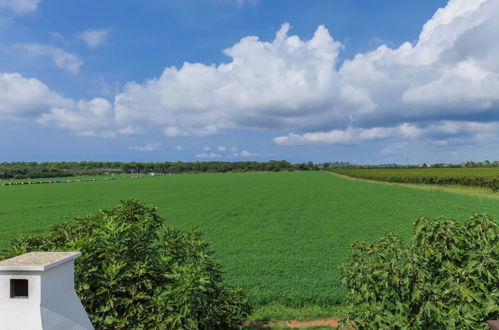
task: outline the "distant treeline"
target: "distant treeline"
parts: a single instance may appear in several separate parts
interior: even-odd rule
[[[499,167],[499,161],[491,161],[486,160],[482,162],[469,161],[457,164],[447,163],[425,164],[427,163],[419,164],[411,164],[409,165],[391,164],[367,165],[355,164],[347,162],[330,162],[317,165],[322,169],[331,169],[335,168],[350,169],[376,169],[383,168],[381,169],[400,168],[400,169],[407,168],[480,168],[495,167]]]
[[[331,168],[330,170],[336,173],[362,179],[402,183],[442,185],[455,185],[481,187],[489,188],[495,191],[499,191],[499,168],[490,167],[488,168],[483,167],[481,168],[399,168],[395,169],[391,168]]]
[[[98,162],[92,161],[70,162],[0,162],[0,179],[28,179],[100,175],[140,173],[161,173],[165,174],[184,173],[214,173],[237,172],[266,171],[306,171],[324,169],[368,169],[391,168],[466,168],[499,167],[499,161],[467,162],[459,164],[447,164],[441,163],[437,164],[403,165],[393,164],[371,165],[362,165],[345,162],[331,162],[316,164],[312,162],[293,164],[283,160],[279,161],[273,160],[266,162],[247,161],[233,162],[211,161],[179,162]]]
[[[218,161],[196,162],[98,162],[91,161],[73,162],[6,162],[0,163],[0,179],[15,179],[65,177],[87,175],[102,175],[132,173],[162,173],[166,174],[183,173],[214,173],[237,172],[264,171],[304,171],[317,170],[321,167],[311,162],[305,163],[292,164],[284,160],[278,161],[273,160],[266,162],[245,161],[237,162],[224,162]]]

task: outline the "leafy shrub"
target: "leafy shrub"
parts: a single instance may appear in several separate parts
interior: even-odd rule
[[[374,243],[361,242],[352,244],[352,262],[341,266],[342,282],[348,288],[349,294],[348,300],[349,308],[344,323],[362,329],[398,328],[413,329],[487,329],[485,321],[499,318],[499,294],[498,290],[499,276],[499,232],[497,223],[485,215],[475,215],[464,224],[451,220],[429,220],[421,217],[415,223],[412,239],[406,244],[389,231],[385,237]]]
[[[499,179],[495,178],[491,180],[490,181],[487,187],[491,189],[495,192],[498,192],[499,190]]]
[[[224,285],[220,266],[211,260],[207,244],[201,240],[200,231],[183,232],[166,225],[155,207],[142,205],[136,200],[127,200],[110,210],[103,210],[98,213],[78,218],[74,221],[57,225],[45,236],[27,236],[14,240],[9,250],[4,252],[2,257],[9,257],[32,251],[80,251],[84,254],[75,262],[75,282],[77,292],[96,329],[120,328],[135,329],[159,329],[238,328],[250,312],[250,305],[240,290]]]

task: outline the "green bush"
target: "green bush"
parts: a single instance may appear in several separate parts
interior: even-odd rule
[[[348,298],[349,310],[344,320],[344,325],[352,325],[360,329],[379,329],[383,328],[400,329],[487,329],[485,321],[499,318],[499,294],[498,290],[499,276],[499,232],[497,223],[485,215],[475,215],[464,224],[451,220],[440,219],[433,221],[423,218],[416,220],[411,240],[406,244],[390,232],[378,242],[372,243],[363,242],[353,244],[352,249],[353,262],[340,266],[343,284],[348,288]]]
[[[155,207],[142,205],[136,200],[127,200],[110,210],[103,210],[98,213],[78,218],[74,221],[57,225],[45,236],[27,236],[14,240],[10,249],[0,256],[5,258],[31,251],[80,251],[84,254],[75,262],[75,284],[77,292],[96,329],[122,328],[133,329],[190,329],[239,328],[251,311],[248,301],[240,290],[224,285],[220,266],[211,260],[207,245],[202,239],[199,231],[183,232],[166,225]]]

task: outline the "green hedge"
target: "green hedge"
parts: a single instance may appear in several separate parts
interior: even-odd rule
[[[335,169],[334,172],[340,174],[363,179],[400,183],[428,184],[443,185],[456,185],[482,187],[489,188],[495,191],[499,191],[499,171],[497,168],[473,169],[437,169],[429,168],[427,169]]]

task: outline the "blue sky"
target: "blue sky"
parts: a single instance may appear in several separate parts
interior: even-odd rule
[[[116,160],[127,161],[259,160],[284,159],[294,162],[348,161],[362,163],[428,163],[499,159],[499,115],[499,46],[493,41],[499,26],[499,0],[402,1],[388,0],[156,0],[128,1],[0,0],[0,161]]]

